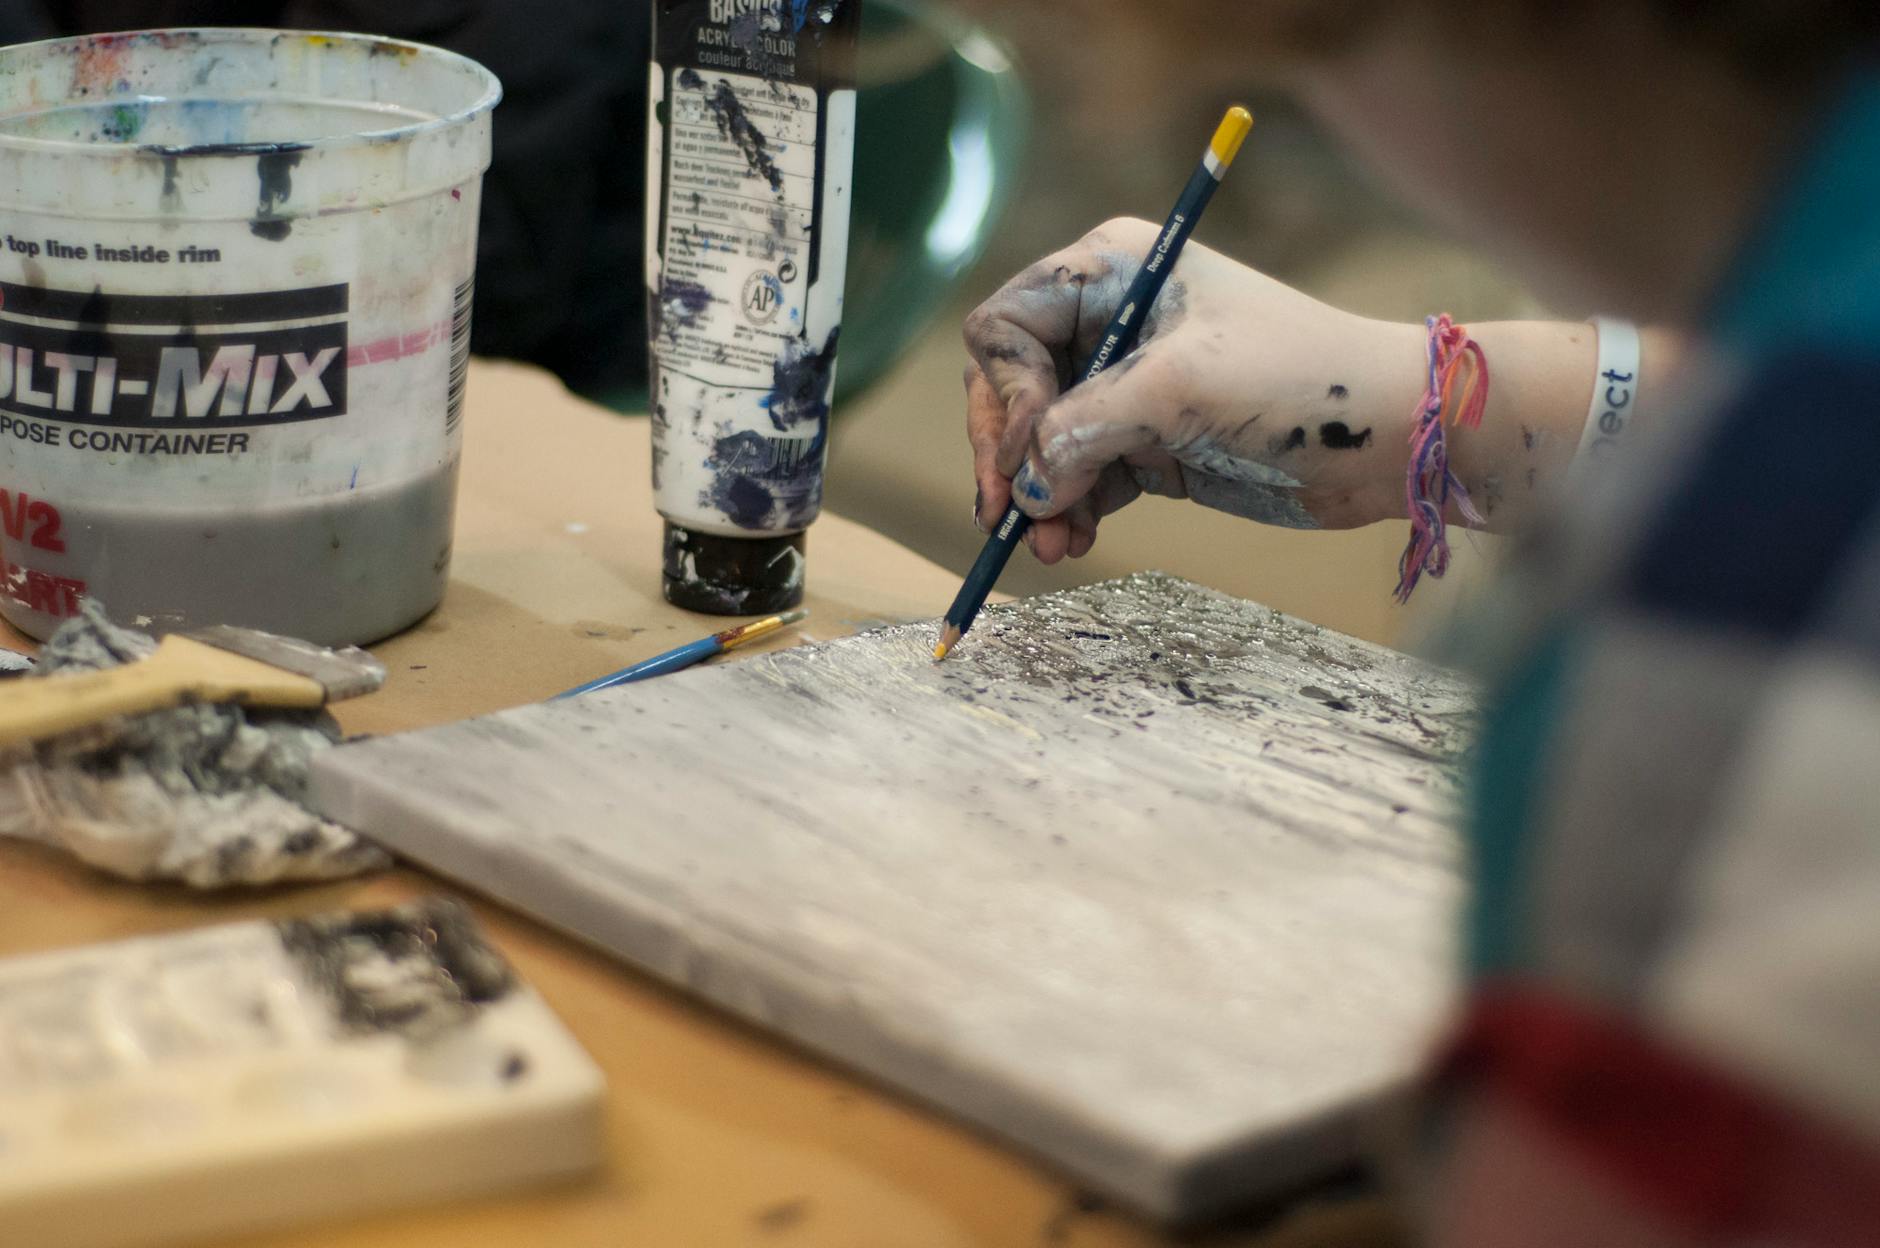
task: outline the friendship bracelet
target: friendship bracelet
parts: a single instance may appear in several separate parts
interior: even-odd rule
[[[1637,326],[1628,321],[1598,316],[1591,321],[1597,332],[1597,359],[1595,380],[1584,433],[1570,471],[1574,477],[1608,461],[1635,416],[1640,377],[1641,343]]]
[[[1426,318],[1428,382],[1414,414],[1406,488],[1411,535],[1400,562],[1400,579],[1394,597],[1406,604],[1424,572],[1435,578],[1443,577],[1451,560],[1444,515],[1452,494],[1464,519],[1471,525],[1484,524],[1462,483],[1449,468],[1443,418],[1444,410],[1452,411],[1451,423],[1470,428],[1479,427],[1488,397],[1489,371],[1481,347],[1445,313]]]

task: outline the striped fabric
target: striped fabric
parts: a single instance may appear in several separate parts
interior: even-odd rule
[[[1498,691],[1479,755],[1472,834],[1478,885],[1470,926],[1475,1003],[1443,1071],[1447,1086],[1507,1112],[1546,1150],[1677,1243],[1880,1244],[1880,75],[1856,77],[1823,127],[1814,156],[1744,256],[1714,314],[1710,334],[1730,397],[1658,422],[1655,442],[1596,503],[1531,545],[1494,620],[1520,638],[1512,659],[1490,674]]]

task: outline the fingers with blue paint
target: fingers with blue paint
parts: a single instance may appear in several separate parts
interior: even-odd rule
[[[1034,470],[1029,458],[1021,467],[1012,484],[1012,490],[1015,504],[1035,520],[1055,514],[1052,504],[1053,490],[1043,475]]]
[[[978,383],[969,375],[969,402],[994,400],[1003,411],[1005,428],[993,460],[1008,481],[1021,467],[1012,451],[1024,442],[1058,388],[1056,370],[1061,361],[1036,331],[1069,330],[1057,336],[1067,348],[1081,347],[1084,299],[1093,278],[1119,279],[1128,262],[1101,256],[1102,272],[1063,265],[1033,267],[1031,280],[1000,308],[982,308],[969,319],[966,332],[981,377]],[[1116,300],[1106,300],[1115,309],[1091,344],[1072,384],[1089,382],[1131,355],[1154,317],[1168,317],[1180,294],[1158,306],[1198,220],[1251,129],[1254,119],[1243,107],[1229,108],[1164,226],[1156,234]],[[935,657],[941,660],[972,623],[1018,540],[1029,534],[1034,552],[1048,563],[1071,550],[1072,518],[1046,515],[1046,526],[1033,533],[1029,514],[1009,505],[999,526],[987,542],[947,616]],[[1057,502],[1055,488],[1035,471],[1022,482],[1027,506],[1050,512]],[[1094,530],[1094,509],[1082,504],[1082,544],[1086,550]],[[1062,294],[1076,292],[1075,302],[1067,308]]]
[[[1209,508],[1285,527],[1352,527],[1399,514],[1407,432],[1422,378],[1420,327],[1369,320],[1319,302],[1199,244],[1190,244],[1143,322],[1141,345],[1092,379],[1060,391],[1056,384],[1063,360],[1100,349],[1101,321],[1117,312],[1133,275],[1123,249],[1154,247],[1161,231],[1146,221],[1113,221],[1008,284],[975,313],[967,333],[976,358],[968,383],[968,417],[983,524],[994,524],[1008,500],[1030,519],[1033,550],[1047,564],[1091,549],[1100,520],[1144,494],[1196,501]],[[1045,268],[1070,275],[1046,281]]]
[[[974,449],[982,526],[996,526],[1008,502],[1026,518],[1028,542],[1043,563],[1091,550],[1101,520],[1144,493],[1184,500],[1260,522],[1294,528],[1346,528],[1402,518],[1409,432],[1427,376],[1425,326],[1362,318],[1320,302],[1198,244],[1190,245],[1144,324],[1142,345],[1098,376],[1059,392],[1056,362],[1093,349],[1096,323],[1116,310],[1114,291],[1128,288],[1130,274],[1109,259],[1121,245],[1152,245],[1158,231],[1148,222],[1117,221],[1025,273],[983,305],[968,326],[977,359],[968,375],[968,430]],[[1593,344],[1581,325],[1493,321],[1469,327],[1496,362],[1495,418],[1451,437],[1450,464],[1486,509],[1489,529],[1514,528],[1544,507],[1579,441]],[[1675,345],[1653,331],[1647,339],[1656,359],[1675,360]],[[1024,345],[1021,336],[1034,331],[1058,334]],[[1071,277],[1044,280],[1042,267]]]

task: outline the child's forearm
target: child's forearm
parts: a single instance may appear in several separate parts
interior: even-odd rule
[[[1651,404],[1641,402],[1641,395],[1660,396],[1686,352],[1683,336],[1669,330],[1641,329],[1640,362],[1635,374],[1612,381],[1598,376],[1598,336],[1593,324],[1553,322],[1490,322],[1468,326],[1488,361],[1491,384],[1486,413],[1479,429],[1450,429],[1450,464],[1492,532],[1517,529],[1532,519],[1553,495],[1564,489],[1583,439],[1596,385],[1602,395],[1612,389],[1623,401],[1627,428],[1639,418],[1650,419]]]

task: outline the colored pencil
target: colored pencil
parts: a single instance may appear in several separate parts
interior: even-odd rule
[[[572,697],[675,672],[748,644],[807,618],[807,610],[798,610],[785,614],[772,616],[701,639],[558,694],[553,700]]]
[[[1099,346],[1077,379],[1087,382],[1134,350],[1147,314],[1160,293],[1205,208],[1252,127],[1254,119],[1247,110],[1238,106],[1228,109],[1198,167],[1179,198],[1145,263],[1128,289]],[[972,625],[1003,570],[1032,522],[1014,503],[994,529],[944,618],[941,637],[933,653],[936,661],[944,659]]]

